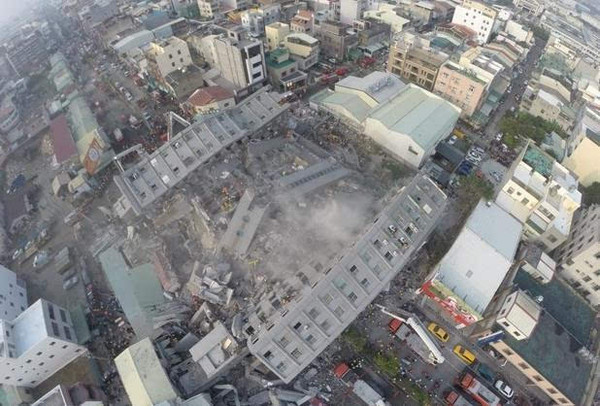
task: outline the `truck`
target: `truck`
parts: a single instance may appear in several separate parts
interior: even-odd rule
[[[64,274],[72,265],[70,251],[69,247],[65,247],[57,253],[54,259],[53,266],[56,272],[60,274]]]
[[[387,311],[384,307],[378,305],[383,313],[392,317],[392,320],[388,323],[388,327],[392,334],[393,334],[401,340],[414,352],[422,359],[426,362],[433,365],[442,364],[445,360],[440,349],[433,339],[428,333],[426,328],[420,320],[414,316],[406,318],[403,318]]]
[[[497,406],[501,405],[500,398],[484,385],[483,383],[476,379],[472,373],[467,371],[460,375],[457,381],[457,385],[473,398],[480,406]]]
[[[448,406],[478,406],[479,404],[474,401],[467,396],[469,395],[461,394],[458,390],[454,389],[445,395],[444,400]]]
[[[346,385],[351,388],[354,393],[366,404],[370,406],[390,406],[383,396],[370,385],[359,377],[346,363],[340,363],[333,370],[334,375]]]
[[[47,227],[44,227],[38,234],[29,241],[27,243],[24,248],[23,253],[19,258],[19,261],[21,264],[34,255],[43,246],[49,241],[49,231]]]

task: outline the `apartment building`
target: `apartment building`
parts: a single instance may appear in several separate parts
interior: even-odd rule
[[[213,43],[215,56],[215,66],[221,73],[222,77],[240,89],[245,89],[251,87],[261,86],[265,81],[267,77],[267,73],[263,45],[261,41],[244,39],[240,37],[236,38],[222,35],[213,39]]]
[[[409,24],[411,21],[401,16],[394,10],[383,9],[385,10],[369,10],[364,12],[363,17],[366,19],[370,19],[390,26],[391,34],[396,34],[402,32]]]
[[[297,14],[290,19],[290,28],[292,32],[303,33],[313,35],[315,30],[314,27],[314,15],[312,11],[308,10],[299,10]]]
[[[5,57],[9,65],[18,76],[24,76],[30,73],[41,70],[47,62],[49,57],[47,47],[42,35],[39,32],[35,31],[15,38],[5,45]]]
[[[569,238],[556,252],[555,256],[559,264],[559,277],[563,279],[592,305],[597,308],[600,304],[600,205],[593,205],[577,212]]]
[[[285,291],[275,292],[259,303],[243,328],[250,352],[283,381],[289,383],[321,353],[370,303],[408,261],[412,254],[420,247],[436,224],[445,205],[446,196],[427,176],[416,176],[384,209],[366,232],[345,254],[338,256],[333,263],[320,262],[316,259],[302,267],[294,277],[287,279]]]
[[[429,41],[421,39],[410,34],[406,34],[403,38],[398,40],[395,44],[390,47],[387,70],[399,76],[428,90],[433,90],[440,68],[448,59],[448,55],[436,51],[429,47]]]
[[[587,389],[594,378],[594,356],[590,349],[595,340],[593,330],[595,312],[559,278],[545,284],[539,284],[529,274],[519,270],[514,279],[515,292],[506,297],[504,304],[495,319],[496,324],[481,335],[504,330],[506,336],[490,344],[499,357],[509,363],[528,379],[528,384],[537,387],[551,399],[550,404],[569,406],[592,405],[594,392]]]
[[[0,373],[2,384],[27,387],[35,387],[81,355],[87,349],[78,345],[69,311],[40,298],[39,300],[23,311],[13,320],[0,319]]]
[[[515,7],[525,11],[538,17],[544,10],[544,0],[512,0]]]
[[[191,56],[186,42],[176,37],[171,37],[167,39],[159,42],[152,42],[149,46],[145,53],[148,63],[148,73],[160,81],[164,81],[167,76],[173,72],[180,70],[192,64]]]
[[[344,60],[349,50],[358,44],[357,34],[348,32],[348,26],[342,23],[331,21],[321,22],[317,37],[320,41],[321,47],[321,52],[328,57],[332,57],[340,61]]]
[[[0,266],[0,319],[8,321],[11,321],[27,308],[28,304],[27,299],[27,292],[25,282],[17,277],[15,273],[1,265]]]
[[[340,0],[340,17],[339,21],[343,24],[352,25],[353,21],[362,18],[363,12],[367,10],[367,0]]]
[[[580,119],[573,132],[573,136],[569,143],[567,154],[562,164],[576,175],[580,184],[587,187],[596,182],[600,182],[600,172],[598,169],[598,162],[600,162],[600,111],[587,107]]]
[[[308,69],[318,63],[320,51],[320,45],[317,39],[305,33],[291,33],[285,37],[284,46],[290,51],[290,57],[298,62],[298,68],[304,70]]]
[[[267,56],[267,69],[269,74],[268,77],[273,88],[280,92],[294,91],[302,89],[306,87],[307,74],[298,69],[298,62],[294,60],[290,57],[290,53],[288,49],[284,47],[281,47],[270,52]]]
[[[498,12],[492,7],[480,2],[472,0],[464,0],[462,5],[457,5],[452,19],[452,23],[463,25],[473,30],[477,33],[477,41],[481,44],[487,43],[495,29]]]
[[[218,16],[221,11],[221,0],[198,0],[197,2],[199,10],[201,16],[208,19],[213,19]]]
[[[581,193],[577,190],[578,186],[577,179],[564,167],[553,158],[530,141],[508,171],[505,183],[496,198],[497,204],[524,224],[524,240],[541,243],[549,253],[560,245],[569,237],[573,215],[581,203]]]
[[[434,93],[439,95],[454,104],[461,109],[461,118],[467,118],[474,114],[480,107],[484,99],[488,83],[480,79],[470,71],[463,67],[453,62],[448,61],[440,68],[433,90]]]
[[[265,26],[265,32],[267,47],[270,52],[276,49],[283,43],[285,38],[290,32],[290,27],[287,23],[275,22]]]
[[[20,115],[19,111],[14,103],[10,97],[5,97],[0,104],[0,133],[7,133],[18,125],[20,121]]]
[[[280,19],[281,11],[281,5],[277,3],[274,4],[264,5],[259,8],[251,9],[244,11],[241,15],[241,22],[243,27],[247,29],[250,34],[255,37],[264,35],[266,26],[278,21]]]
[[[588,26],[578,19],[567,17],[547,11],[541,16],[541,23],[542,27],[550,31],[551,34],[550,41],[558,40],[567,47],[573,50],[580,56],[590,58],[596,63],[600,63],[600,34],[594,29]]]

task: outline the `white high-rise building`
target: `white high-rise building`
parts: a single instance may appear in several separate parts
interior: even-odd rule
[[[488,42],[493,31],[494,31],[498,12],[493,8],[477,1],[469,0],[464,0],[462,5],[456,7],[453,17],[452,22],[453,23],[465,26],[471,29],[477,33],[477,39],[479,43],[484,44]]]
[[[0,384],[28,387],[34,387],[54,374],[83,353],[87,349],[77,344],[70,313],[66,310],[40,298],[13,320],[0,320]]]
[[[25,283],[21,280],[17,278],[16,274],[0,264],[0,319],[11,321],[27,308],[27,293]]]

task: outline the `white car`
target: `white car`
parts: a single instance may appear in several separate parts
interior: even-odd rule
[[[514,394],[514,392],[512,388],[505,382],[501,380],[497,380],[495,383],[494,387],[503,395],[508,399],[512,398]]]

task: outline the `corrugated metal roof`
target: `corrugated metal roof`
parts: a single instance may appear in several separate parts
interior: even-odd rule
[[[370,118],[380,121],[386,127],[393,131],[408,135],[426,151],[431,149],[444,136],[449,133],[454,126],[460,114],[460,110],[448,102],[412,84],[404,88],[399,95],[373,113]]]

